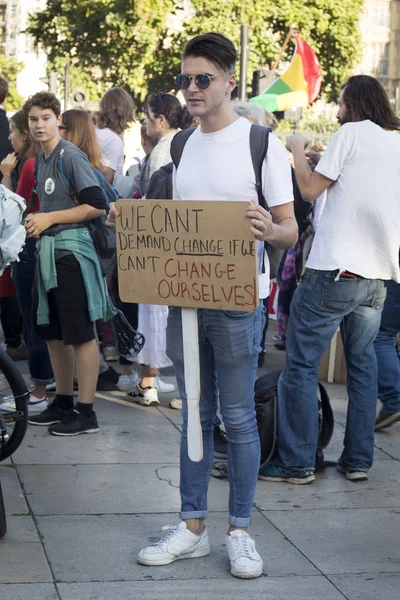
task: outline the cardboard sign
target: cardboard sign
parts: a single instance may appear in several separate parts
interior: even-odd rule
[[[250,232],[250,221],[244,217],[248,202],[145,200],[120,200],[117,205],[120,215],[117,219],[117,252],[119,293],[123,302],[170,305],[185,307],[247,311],[255,311],[258,305],[257,242]]]

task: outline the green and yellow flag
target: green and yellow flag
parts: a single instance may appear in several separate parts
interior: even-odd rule
[[[286,71],[261,95],[251,98],[249,101],[262,106],[266,111],[271,112],[283,111],[290,108],[296,108],[305,107],[314,101],[318,96],[320,91],[322,80],[322,71],[316,54],[306,42],[297,34],[295,38],[296,49],[292,60]]]

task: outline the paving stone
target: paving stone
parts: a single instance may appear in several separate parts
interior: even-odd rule
[[[130,463],[179,462],[179,449],[180,435],[177,429],[159,411],[131,404],[127,406],[102,400],[95,404],[101,432],[94,435],[83,435],[75,437],[57,438],[49,434],[46,427],[30,426],[23,443],[13,456],[14,463],[19,464],[103,464]]]
[[[3,585],[1,591],[1,600],[58,600],[57,590],[53,584],[9,584],[7,585]]]
[[[259,481],[256,493],[256,505],[263,510],[288,510],[300,508],[305,509],[338,508],[351,508],[400,507],[400,463],[392,460],[377,460],[370,472],[370,478],[368,482],[358,483],[350,482],[342,475],[337,472],[335,467],[329,467],[323,472],[317,475],[316,481],[312,484],[299,486],[280,482],[276,483]]]
[[[199,559],[178,561],[173,565],[158,567],[147,567],[136,564],[137,553],[144,547],[157,541],[169,532],[162,531],[162,526],[178,524],[179,519],[177,514],[138,515],[128,516],[122,515],[88,516],[60,516],[38,517],[38,524],[46,551],[57,582],[68,582],[134,580],[203,579],[230,579],[229,565],[224,540],[227,528],[227,516],[217,513],[212,513],[207,521],[212,549],[210,556]],[[260,514],[255,514],[252,527],[252,531],[258,550],[265,561],[265,573],[271,576],[318,575],[318,573],[311,563],[299,552]]]
[[[313,577],[283,577],[279,578],[267,577],[244,581],[232,578],[223,581],[210,578],[206,580],[192,580],[190,586],[181,581],[157,581],[135,582],[134,587],[128,582],[74,584],[57,584],[61,600],[115,600],[130,600],[137,598],[144,600],[159,600],[164,597],[173,600],[196,600],[214,598],[222,600],[344,600],[342,595],[324,577]]]
[[[6,514],[9,515],[15,514],[16,515],[28,514],[29,512],[18,477],[16,470],[13,468],[0,465],[0,479],[3,495],[6,510]]]
[[[271,512],[265,513],[272,523],[324,574],[368,573],[387,572],[400,572],[400,548],[399,541],[400,519],[400,510],[382,509],[326,510]]]
[[[18,467],[30,503],[35,514],[87,514],[151,512],[168,512],[176,510],[180,506],[178,483],[178,477],[176,485],[170,485],[172,475],[179,474],[178,466],[172,467],[158,463],[153,465],[134,465],[130,464],[104,465],[35,465]]]
[[[400,595],[400,573],[370,573],[361,575],[340,575],[330,576],[329,578],[334,584],[344,595],[349,600],[398,600]]]
[[[324,451],[325,460],[337,462],[343,450],[344,428],[336,423],[335,427],[335,431],[330,442],[328,446]],[[391,457],[386,453],[375,447],[374,457],[374,461],[381,460],[390,460]],[[400,456],[400,450],[399,453]]]
[[[7,533],[0,543],[19,543],[40,542],[40,539],[32,517],[28,516],[7,516]]]
[[[380,432],[376,432],[375,437],[375,447],[381,451],[385,453],[390,457],[394,458],[400,461],[400,423],[396,423],[396,424],[389,428],[385,430],[381,430]]]
[[[52,582],[53,580],[41,543],[7,543],[4,538],[0,543],[0,551],[1,555],[0,566],[0,583],[43,583]],[[1,594],[2,600],[4,596]]]
[[[20,466],[19,471],[27,496],[35,514],[69,514],[142,513],[174,512],[180,507],[179,484],[179,465],[153,464],[57,465],[42,465]],[[228,501],[228,481],[211,480],[209,495],[209,509],[215,511],[227,511]]]

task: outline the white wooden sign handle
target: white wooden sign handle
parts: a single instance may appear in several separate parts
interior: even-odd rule
[[[197,310],[194,308],[182,308],[182,324],[185,385],[188,409],[188,454],[190,459],[195,462],[200,462],[203,458],[203,445],[199,406],[200,400],[200,369],[199,348],[198,331]]]

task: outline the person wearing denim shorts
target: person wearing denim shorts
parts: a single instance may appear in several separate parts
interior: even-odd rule
[[[272,216],[257,204],[254,172],[251,159],[249,139],[251,123],[236,114],[231,105],[231,93],[236,86],[235,75],[236,51],[231,41],[220,34],[210,33],[196,37],[187,44],[182,58],[182,72],[177,78],[177,84],[183,92],[191,116],[200,118],[200,125],[187,140],[178,169],[173,174],[174,200],[249,200],[249,206],[246,213],[253,234],[258,241],[260,304],[255,312],[220,311],[208,309],[198,310],[201,391],[200,412],[203,440],[203,460],[193,463],[188,456],[187,433],[187,401],[184,378],[181,308],[170,308],[167,330],[167,353],[175,365],[178,386],[183,402],[183,425],[180,462],[181,523],[159,543],[141,550],[137,562],[147,565],[165,565],[179,559],[205,556],[211,551],[204,522],[208,512],[207,495],[213,460],[213,434],[217,393],[228,440],[228,462],[230,486],[228,532],[225,540],[233,576],[254,579],[262,574],[263,563],[247,530],[250,524],[260,460],[260,446],[254,408],[254,386],[261,338],[263,314],[262,299],[269,293],[269,264],[264,255],[264,239],[283,249],[296,243],[298,233],[293,208],[293,194],[289,160],[283,145],[274,135],[270,135],[269,148],[262,175],[263,189]],[[266,267],[262,274],[263,259]]]
[[[344,444],[337,468],[350,481],[366,481],[373,461],[377,390],[377,363],[374,348],[374,341],[380,326],[382,308],[386,294],[386,280],[399,281],[400,209],[398,194],[400,183],[400,138],[396,132],[400,129],[400,120],[395,116],[383,87],[372,76],[352,76],[343,87],[339,100],[338,119],[342,126],[335,135],[313,173],[307,163],[304,137],[298,134],[290,138],[287,144],[294,157],[296,176],[303,198],[312,202],[327,188],[327,198],[302,280],[293,298],[286,342],[286,365],[279,382],[278,391],[279,438],[277,456],[262,469],[261,477],[266,480],[302,484],[313,482],[318,434],[318,412],[317,385],[320,360],[336,331],[340,327],[347,367],[348,410]]]

